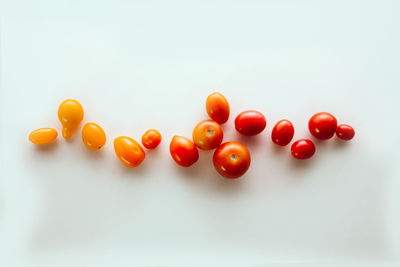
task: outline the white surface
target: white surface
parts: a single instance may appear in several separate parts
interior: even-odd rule
[[[1,111],[0,266],[106,266],[216,264],[299,266],[299,263],[332,266],[339,263],[381,266],[395,264],[400,258],[400,224],[399,139],[399,27],[399,1],[211,1],[183,2],[169,1],[2,1],[1,40]],[[206,96],[214,90],[223,92],[231,103],[231,117],[225,129],[225,140],[239,140],[248,145],[252,156],[252,164],[247,174],[239,180],[228,180],[218,176],[211,163],[212,153],[201,153],[199,162],[190,169],[179,168],[171,159],[168,150],[169,141],[175,134],[191,136],[191,130],[199,120],[207,118],[204,106]],[[317,111],[329,111],[336,115],[339,122],[352,124],[357,132],[354,141],[345,144],[335,139],[317,145],[317,153],[311,161],[299,162],[291,159],[288,147],[279,150],[269,141],[273,123],[283,118],[292,120],[296,128],[295,138],[310,137],[306,128],[308,118]],[[42,149],[30,144],[27,137],[31,130],[41,127],[54,127],[61,130],[57,117],[58,104],[66,98],[77,98],[85,108],[84,122],[94,121],[104,127],[108,138],[106,146],[99,153],[85,150],[78,133],[70,143],[60,138],[54,146]],[[147,128],[159,128],[164,138],[160,148],[147,154],[146,159],[138,169],[125,168],[113,154],[112,140],[121,134],[138,139]],[[234,131],[233,118],[244,109],[258,109],[267,116],[267,130],[255,138],[240,138]]]

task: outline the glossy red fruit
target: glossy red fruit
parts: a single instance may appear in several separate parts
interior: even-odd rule
[[[198,150],[194,143],[189,139],[185,137],[179,136],[174,136],[170,144],[170,153],[175,162],[180,165],[184,167],[188,167],[195,163],[198,160],[199,156]]]
[[[294,135],[294,128],[292,124],[289,120],[284,119],[277,122],[272,131],[271,136],[272,141],[276,144],[281,146],[285,146],[289,144],[291,141]]]
[[[329,139],[335,134],[337,126],[337,121],[335,117],[331,114],[326,112],[315,113],[310,119],[309,122],[309,129],[312,135],[317,138],[323,140]]]
[[[343,140],[347,140],[346,141],[350,140],[354,137],[355,133],[354,129],[350,126],[345,124],[339,124],[336,131],[337,138],[338,137]]]
[[[256,135],[260,133],[265,129],[266,125],[266,120],[265,116],[261,113],[257,111],[251,110],[242,112],[236,117],[235,122],[235,127],[237,131],[244,135],[248,136],[252,136]]]
[[[299,159],[307,159],[313,156],[315,152],[315,147],[314,143],[310,140],[306,139],[301,139],[294,142],[291,147],[291,153],[294,158]]]
[[[224,123],[228,120],[230,112],[230,108],[229,104],[227,100],[221,93],[217,92],[211,94],[207,97],[206,104],[206,110],[209,116],[215,121],[220,124]]]
[[[247,148],[242,144],[238,142],[226,142],[220,146],[215,151],[213,156],[213,160],[214,166],[219,173],[223,176],[227,178],[233,179],[238,178],[244,174],[248,169],[250,165],[251,159],[250,154]]]

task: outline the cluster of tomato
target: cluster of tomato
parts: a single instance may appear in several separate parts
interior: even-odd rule
[[[248,149],[242,143],[231,141],[221,144],[223,139],[223,131],[221,124],[227,123],[230,113],[230,107],[226,98],[220,93],[216,92],[208,96],[206,102],[206,110],[212,120],[203,120],[196,125],[193,131],[192,140],[182,136],[173,136],[170,145],[170,153],[174,161],[181,166],[188,167],[197,162],[199,155],[198,149],[207,150],[214,150],[213,160],[215,169],[224,177],[233,179],[241,176],[249,169],[251,158]],[[308,125],[311,134],[318,139],[324,140],[329,139],[335,134],[342,140],[351,140],[355,133],[352,127],[345,124],[337,125],[337,120],[333,115],[326,112],[321,112],[312,116]],[[83,119],[84,113],[82,106],[78,101],[70,99],[61,103],[58,110],[58,116],[62,126],[62,134],[65,139],[70,139]],[[121,136],[114,139],[114,149],[117,156],[124,164],[130,167],[136,167],[145,159],[145,153],[141,145],[132,138],[125,136]],[[235,127],[238,132],[246,136],[253,136],[262,132],[266,126],[266,120],[264,115],[256,110],[242,111],[235,119]],[[90,122],[84,125],[82,129],[82,141],[89,150],[99,150],[106,142],[106,135],[103,129],[97,124]],[[277,122],[272,131],[271,138],[274,143],[280,146],[286,146],[292,141],[294,134],[293,124],[288,120],[284,119]],[[315,152],[315,145],[310,139],[301,139],[294,142],[291,147],[291,155],[297,159],[307,159],[313,156]],[[29,140],[36,144],[48,144],[57,138],[57,131],[52,128],[40,128],[30,133]],[[148,149],[155,149],[161,142],[161,135],[157,130],[151,129],[144,133],[141,140],[144,147]]]

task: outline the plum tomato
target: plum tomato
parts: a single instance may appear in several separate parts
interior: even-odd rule
[[[271,138],[274,143],[281,146],[285,146],[289,144],[291,141],[294,135],[294,128],[292,124],[289,120],[284,119],[277,122],[274,127],[271,134]]]
[[[291,153],[294,158],[299,159],[307,159],[313,156],[315,152],[315,146],[313,142],[311,140],[307,139],[301,139],[294,142],[291,147]]]
[[[114,149],[117,156],[126,166],[133,168],[138,166],[143,161],[145,157],[145,153],[143,149],[138,142],[131,138],[126,136],[121,136],[114,139]]]
[[[227,142],[219,146],[215,151],[213,157],[213,161],[215,169],[217,170],[219,174],[227,178],[233,179],[238,178],[244,174],[248,169],[250,165],[251,159],[250,154],[247,148],[242,144],[238,142],[230,141],[232,142]]]
[[[329,139],[335,134],[337,126],[337,121],[335,117],[331,114],[326,112],[320,112],[315,114],[310,118],[309,123],[309,130],[312,135],[318,139],[325,140]]]
[[[185,137],[181,136],[174,136],[170,144],[170,153],[175,162],[181,166],[186,167],[188,167],[195,163],[198,160],[199,156],[198,150],[194,143],[189,139]]]
[[[52,142],[57,139],[58,134],[56,130],[52,128],[42,128],[35,130],[30,133],[29,138],[30,141],[35,144],[47,144]]]
[[[355,133],[354,129],[349,125],[345,124],[341,124],[337,126],[337,128],[336,133],[337,137],[343,140],[348,141],[352,139],[354,137]]]
[[[197,147],[204,150],[209,150],[214,149],[220,145],[223,139],[223,131],[221,126],[216,122],[212,120],[203,120],[196,125],[193,131],[193,140]]]
[[[251,110],[247,111],[242,112],[236,117],[235,122],[235,127],[237,131],[244,135],[248,136],[252,136],[256,135],[260,133],[265,129],[266,125],[266,120],[265,116],[261,113],[257,111]]]
[[[82,138],[83,142],[88,149],[93,150],[97,150],[103,147],[106,142],[106,135],[103,129],[98,125],[90,122],[91,123],[86,123],[82,129]]]
[[[211,94],[207,97],[206,104],[206,110],[211,119],[215,121],[220,124],[224,123],[228,120],[230,112],[230,108],[229,104],[227,100],[221,93],[217,92]]]
[[[142,143],[145,148],[149,149],[153,149],[157,147],[160,143],[162,139],[161,135],[158,130],[153,129],[149,129],[151,130],[147,130],[142,136]]]

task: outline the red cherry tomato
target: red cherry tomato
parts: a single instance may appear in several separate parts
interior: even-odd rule
[[[306,139],[301,139],[294,142],[291,147],[291,153],[294,158],[299,159],[307,159],[313,156],[315,152],[315,147],[314,143],[310,140]]]
[[[284,119],[277,122],[272,131],[271,138],[274,143],[281,146],[285,146],[289,144],[291,141],[294,135],[294,128],[292,124],[289,120]]]
[[[211,118],[212,119],[218,123],[221,124],[225,123],[228,119],[229,118],[230,110],[229,104],[227,100],[221,93],[216,92],[211,94],[207,97],[206,104],[206,109],[208,114]]]
[[[251,159],[250,154],[247,148],[242,144],[238,142],[226,142],[220,146],[214,153],[213,157],[213,161],[215,169],[223,176],[227,178],[234,179],[239,177],[243,175],[248,169],[250,165]]]
[[[206,120],[199,122],[195,127],[193,131],[193,140],[197,147],[204,150],[208,150],[213,149],[219,146],[221,143],[223,139],[223,132],[222,128],[217,122],[210,120]]]
[[[338,125],[336,132],[337,137],[338,137],[343,140],[347,140],[346,141],[350,140],[354,137],[355,133],[354,129],[350,126],[345,124],[340,124],[342,125]]]
[[[180,165],[184,167],[188,167],[195,163],[198,160],[199,156],[198,150],[194,143],[189,139],[185,137],[179,136],[174,136],[170,144],[170,153],[175,162]]]
[[[256,135],[260,133],[265,129],[266,125],[266,120],[263,114],[257,111],[249,110],[251,111],[246,111],[242,112],[236,117],[235,122],[235,127],[237,131],[244,135],[248,136],[252,136]]]
[[[309,122],[309,129],[312,135],[317,138],[323,140],[330,139],[335,133],[337,126],[337,121],[335,117],[331,114],[326,112],[315,113],[310,119]]]
[[[142,136],[142,143],[145,148],[149,149],[153,149],[157,147],[160,143],[162,138],[160,133],[157,130],[153,129],[149,129],[151,130],[147,130]]]

